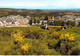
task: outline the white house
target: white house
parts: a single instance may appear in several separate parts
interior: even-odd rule
[[[54,22],[54,16],[52,16],[52,20],[50,21]]]
[[[80,18],[76,18],[75,21],[76,26],[79,24],[80,20]]]
[[[14,21],[15,25],[19,25],[20,24],[17,20],[15,23]]]
[[[59,18],[57,19],[62,20],[60,16],[57,17]]]
[[[25,18],[18,20],[20,23],[21,24],[28,24],[29,23],[29,19],[28,18]]]
[[[39,25],[43,24],[42,23],[42,20],[41,19]]]
[[[32,25],[36,25],[34,23],[34,20],[32,20]]]
[[[80,18],[76,18],[75,20],[80,20]]]
[[[4,24],[1,20],[0,22],[0,26],[4,26]]]

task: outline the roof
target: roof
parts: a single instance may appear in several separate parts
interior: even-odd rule
[[[4,23],[1,19],[0,22]]]
[[[25,19],[20,19],[23,20],[28,20],[28,18],[23,18]]]
[[[76,20],[80,20],[80,18],[76,18]]]

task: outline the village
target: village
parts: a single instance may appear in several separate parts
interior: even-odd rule
[[[10,15],[6,17],[2,17],[0,18],[0,27],[30,27],[30,25],[34,25],[34,26],[41,26],[43,24],[44,28],[46,28],[46,30],[49,24],[48,24],[49,21],[50,23],[54,23],[54,21],[60,21],[60,20],[64,22],[72,21],[75,22],[75,26],[77,26],[79,24],[80,21],[80,17],[74,16],[74,15],[63,15],[63,16],[57,16],[56,20],[55,17],[53,16],[50,18],[45,16],[45,18],[43,19],[38,20],[38,23],[37,20],[35,21],[32,17],[28,16],[25,18],[22,16],[21,15],[16,15],[15,17],[14,15]],[[43,23],[44,23],[44,24]]]
[[[80,55],[80,0],[0,0],[0,56],[4,55],[2,56],[11,55],[9,56],[16,55],[14,56],[20,55],[24,56],[24,55],[28,56],[26,55],[34,56],[39,55],[44,56],[48,55],[55,56],[63,55],[61,56],[67,55],[65,56],[71,55],[75,56]]]

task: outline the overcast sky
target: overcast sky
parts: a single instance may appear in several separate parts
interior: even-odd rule
[[[52,9],[65,8],[80,8],[80,0],[0,0],[0,7],[12,7],[10,8],[17,7],[23,7],[21,8],[25,7],[32,8],[36,8],[39,9],[37,8],[41,9],[39,8],[46,9],[44,8],[48,9]]]

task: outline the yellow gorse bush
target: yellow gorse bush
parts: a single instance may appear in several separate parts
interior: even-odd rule
[[[72,36],[74,36],[74,34],[69,35]]]
[[[64,39],[64,35],[62,33],[59,38],[62,39]]]
[[[23,41],[23,37],[19,37],[15,38],[16,43],[17,42],[19,42]]]
[[[59,33],[57,32],[56,31],[53,35],[53,37],[57,38],[58,36],[59,38]]]
[[[16,42],[20,42],[23,41],[22,32],[23,31],[17,30],[19,31],[15,31],[17,32],[12,34],[12,35],[14,38]]]
[[[69,37],[68,40],[70,41],[74,40],[74,37]]]
[[[27,42],[26,44],[22,45],[21,48],[22,50],[27,51],[28,51],[28,50],[30,46]]]
[[[58,37],[61,39],[65,39],[66,40],[73,41],[74,39],[74,34],[70,34],[68,33],[64,35],[62,34]]]
[[[68,33],[64,35],[66,36],[64,37],[69,37],[69,33]]]
[[[71,40],[69,41],[74,40],[74,34],[70,34],[70,37],[67,39]]]

